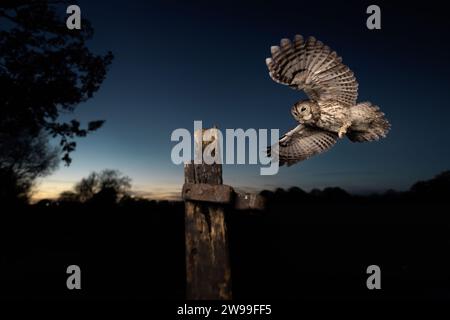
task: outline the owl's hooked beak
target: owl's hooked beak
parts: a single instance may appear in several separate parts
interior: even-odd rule
[[[312,118],[312,114],[311,113],[302,119],[306,120],[304,121],[307,121],[311,119]]]

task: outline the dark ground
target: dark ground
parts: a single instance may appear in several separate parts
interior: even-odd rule
[[[264,193],[268,199],[268,209],[263,213],[228,212],[228,221],[234,298],[274,299],[450,299],[450,225],[449,212],[450,180],[448,173],[427,182],[418,183],[407,193],[389,192],[381,196],[361,197],[351,196],[337,188],[306,193],[297,188]],[[140,201],[123,203],[109,208],[94,205],[42,203],[20,210],[16,207],[1,211],[0,232],[2,248],[0,255],[0,298],[106,299],[110,298],[183,299],[185,290],[184,235],[184,204],[180,203]],[[80,265],[82,272],[82,291],[69,291],[66,287],[66,267],[72,264]],[[381,266],[381,290],[368,290],[366,286],[366,267],[373,264]]]

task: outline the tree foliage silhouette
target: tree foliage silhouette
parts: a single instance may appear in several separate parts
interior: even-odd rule
[[[48,144],[50,138],[58,138],[60,142],[61,156],[65,164],[69,165],[71,161],[70,153],[76,149],[75,137],[83,137],[101,127],[104,121],[98,120],[89,122],[84,129],[76,118],[66,123],[60,120],[60,115],[73,112],[79,104],[86,101],[94,95],[104,80],[109,66],[113,58],[110,52],[105,55],[97,55],[91,52],[86,43],[93,35],[93,29],[88,21],[82,20],[82,30],[67,30],[65,10],[73,2],[44,0],[25,1],[19,0],[2,0],[0,4],[0,87],[2,91],[0,98],[0,174],[2,181],[0,197],[20,197],[28,193],[35,178],[49,173],[56,165],[55,161],[56,153]]]
[[[83,20],[81,30],[67,30],[65,21],[66,17],[63,13],[69,2],[65,1],[36,0],[32,1],[7,1],[0,2],[0,85],[2,92],[0,99],[0,132],[20,133],[25,127],[31,135],[36,136],[44,129],[54,137],[59,137],[65,163],[71,164],[70,152],[76,148],[75,137],[83,137],[101,127],[103,121],[91,121],[86,128],[81,128],[80,122],[75,120],[65,123],[58,122],[59,114],[74,111],[77,105],[91,98],[103,82],[113,57],[110,52],[103,56],[93,54],[88,48],[86,42],[93,37],[93,29],[88,21]]]
[[[11,137],[9,134],[0,132],[0,175],[1,179],[0,192],[0,199],[10,202],[16,200],[24,201],[28,200],[29,193],[36,178],[50,173],[59,164],[59,152],[55,147],[51,147],[48,142],[48,136],[44,133],[40,133],[36,136],[30,135],[25,129],[20,136]]]
[[[74,192],[68,191],[61,193],[59,200],[69,202],[77,201],[86,203],[87,202],[93,202],[101,204],[113,204],[117,202],[117,200],[125,196],[131,187],[131,178],[125,176],[117,170],[106,169],[98,173],[96,172],[91,173],[88,177],[84,178],[74,186]]]

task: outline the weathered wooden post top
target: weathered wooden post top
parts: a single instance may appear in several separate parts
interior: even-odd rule
[[[186,291],[187,299],[198,300],[196,299],[227,300],[232,298],[231,279],[227,233],[227,227],[225,221],[225,209],[236,210],[260,210],[264,208],[264,198],[258,194],[240,193],[236,192],[231,186],[223,185],[222,174],[222,165],[217,163],[211,164],[200,163],[196,164],[192,161],[184,166],[185,181],[182,191],[182,196],[185,201],[185,231],[187,286]],[[215,143],[215,152],[220,152],[218,140],[218,129],[213,128],[194,132],[196,148],[204,149],[205,146]],[[209,132],[210,141],[204,142],[204,134],[209,130],[214,130]]]

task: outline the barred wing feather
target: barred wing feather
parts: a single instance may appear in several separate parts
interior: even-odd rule
[[[342,58],[340,57],[326,45],[310,36],[305,42],[302,36],[296,35],[293,42],[288,39],[282,39],[279,46],[271,46],[271,51],[272,57],[265,60],[268,67],[271,78],[278,83],[284,84],[298,90],[304,90],[310,99],[318,101],[334,100],[350,107],[356,104],[358,92],[358,84],[353,73],[347,66],[342,63]]]

